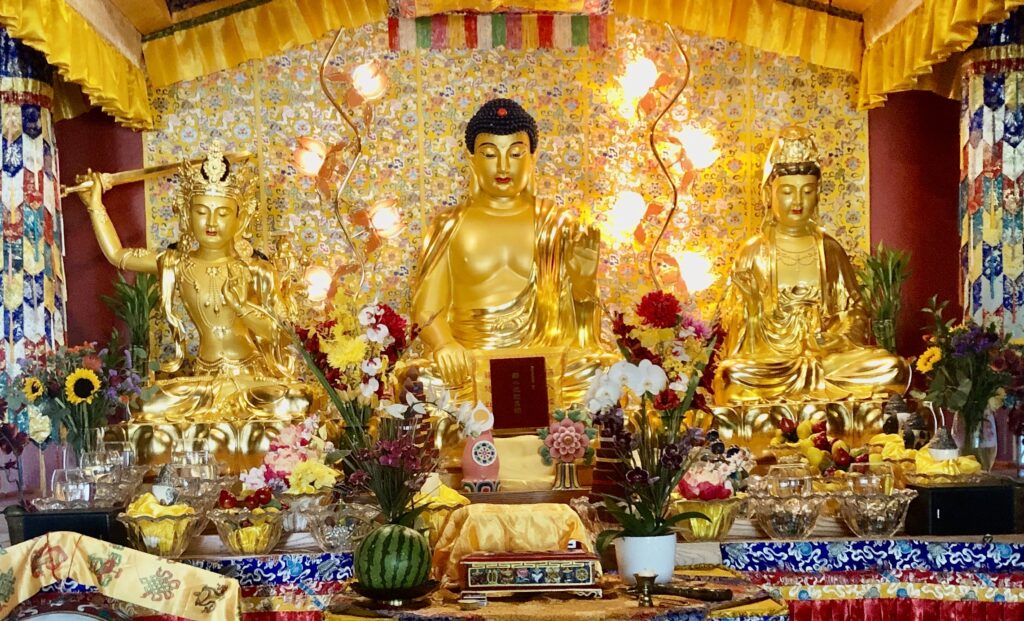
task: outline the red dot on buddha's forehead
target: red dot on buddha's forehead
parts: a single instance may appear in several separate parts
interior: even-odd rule
[[[503,117],[507,116],[508,112],[507,108],[502,107],[498,108],[496,112],[499,117]]]

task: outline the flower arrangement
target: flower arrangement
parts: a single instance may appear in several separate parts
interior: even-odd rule
[[[345,428],[337,454],[346,478],[336,486],[346,496],[362,493],[372,494],[388,522],[412,527],[416,517],[428,505],[414,506],[413,500],[429,474],[435,470],[438,454],[423,431],[433,414],[450,416],[458,422],[464,434],[477,435],[493,426],[493,415],[481,404],[464,404],[454,409],[447,393],[426,395],[414,369],[406,369],[401,379],[396,363],[419,331],[386,304],[375,302],[357,309],[347,294],[336,294],[328,320],[314,327],[295,330],[301,356],[343,419]]]
[[[114,420],[125,418],[130,403],[143,395],[142,380],[135,369],[130,351],[118,352],[109,348],[98,351],[95,344],[89,343],[77,346],[60,348],[44,362],[24,363],[22,376],[8,380],[2,393],[9,412],[23,412],[24,422],[19,427],[28,432],[34,442],[41,445],[50,440],[64,440],[78,454],[95,448],[98,430]]]
[[[553,416],[553,421],[548,427],[538,429],[537,434],[544,443],[539,450],[544,464],[549,466],[555,463],[575,463],[581,460],[586,464],[590,464],[593,460],[595,452],[590,442],[597,436],[592,421],[586,413],[578,409],[572,409],[568,411],[556,410]]]
[[[873,254],[867,256],[863,267],[857,273],[861,295],[872,321],[872,330],[878,345],[896,355],[896,325],[902,305],[902,290],[904,284],[910,276],[910,253],[889,248],[880,243]]]
[[[618,346],[625,359],[594,376],[586,401],[595,423],[601,426],[601,436],[611,441],[617,455],[623,490],[622,497],[606,496],[605,507],[622,528],[602,532],[598,539],[599,548],[620,536],[641,537],[667,535],[679,521],[701,516],[690,512],[669,516],[672,493],[695,458],[694,447],[704,445],[702,428],[688,426],[685,419],[705,378],[715,341],[712,329],[670,293],[657,291],[645,295],[635,309],[635,318],[617,314],[612,323]],[[625,408],[635,411],[634,415],[626,417]]]
[[[932,316],[933,324],[932,333],[925,338],[929,346],[916,363],[917,370],[928,378],[928,386],[923,398],[939,406],[959,413],[963,420],[967,438],[979,429],[987,409],[996,410],[1003,407],[1008,386],[1017,391],[1021,381],[1012,382],[1014,370],[1020,370],[1019,354],[997,330],[995,325],[980,326],[970,321],[957,323],[942,318],[947,302],[939,304],[933,297],[925,312]]]
[[[314,415],[297,424],[290,425],[284,428],[270,445],[268,452],[264,455],[263,464],[240,475],[243,490],[255,492],[267,488],[277,493],[298,494],[310,494],[333,488],[342,475],[334,466],[342,459],[342,454],[334,449],[334,444],[325,439],[325,430],[319,426],[319,418]]]
[[[730,498],[745,488],[745,480],[756,463],[749,450],[734,445],[727,448],[719,438],[717,431],[713,430],[707,433],[705,447],[696,450],[696,459],[686,471],[679,483],[678,490],[682,497],[688,500],[724,500]]]

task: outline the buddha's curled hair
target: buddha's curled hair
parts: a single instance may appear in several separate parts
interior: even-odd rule
[[[526,132],[529,137],[531,154],[536,151],[538,138],[537,125],[534,119],[519,103],[510,99],[499,98],[488,101],[477,111],[468,123],[465,134],[465,143],[468,150],[471,154],[475,152],[475,141],[478,134],[486,133],[503,136],[514,134],[521,131]]]

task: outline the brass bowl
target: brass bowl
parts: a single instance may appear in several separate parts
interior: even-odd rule
[[[150,516],[131,516],[121,512],[116,518],[125,525],[129,541],[135,549],[165,558],[178,558],[187,548],[192,539],[198,532],[199,527],[205,523],[205,519],[196,514],[154,517]]]
[[[677,523],[677,529],[686,541],[694,542],[699,541],[719,541],[725,538],[730,530],[736,518],[742,513],[745,506],[746,497],[734,495],[732,498],[708,501],[681,499],[673,501],[671,510],[673,516],[681,513],[694,512],[702,514],[708,518],[707,520],[696,518],[685,519]]]
[[[282,511],[266,511],[242,509],[215,509],[209,513],[209,517],[214,523],[223,544],[233,553],[241,555],[261,555],[269,553],[279,542],[283,532],[283,523],[286,513]]]

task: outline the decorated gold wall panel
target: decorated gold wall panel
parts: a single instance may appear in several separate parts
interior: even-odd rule
[[[378,267],[370,273],[384,300],[407,312],[411,290],[408,284],[426,223],[434,211],[455,204],[466,194],[468,182],[462,137],[466,122],[478,106],[495,95],[517,98],[537,119],[541,130],[538,189],[603,224],[618,192],[631,189],[664,206],[670,192],[645,146],[643,124],[621,112],[622,91],[617,79],[636,54],[645,53],[665,70],[673,64],[668,33],[658,24],[616,16],[608,50],[600,53],[589,48],[513,50],[507,48],[389,51],[386,22],[351,30],[342,43],[338,66],[376,58],[383,63],[391,83],[368,134],[367,157],[352,178],[349,195],[356,200],[397,199],[406,228],[375,254]],[[683,113],[716,138],[722,156],[701,174],[669,232],[665,249],[697,250],[711,259],[718,283],[697,297],[706,314],[713,309],[736,248],[761,225],[758,190],[764,154],[779,126],[801,123],[814,130],[823,159],[821,222],[852,252],[868,250],[867,157],[867,118],[855,109],[856,77],[734,43],[684,34],[683,38],[694,63],[694,75],[678,115],[664,127],[680,126]],[[342,124],[319,89],[317,67],[330,42],[325,39],[261,61],[153,91],[158,130],[145,133],[145,157],[147,166],[195,156],[210,139],[220,138],[228,149],[255,149],[261,171],[262,247],[272,254],[274,233],[289,232],[315,261],[348,260],[333,215],[319,206],[311,183],[298,174],[290,161],[298,136],[319,135],[329,143],[340,135]],[[604,253],[601,274],[606,301],[621,306],[648,285],[642,249],[616,245]],[[160,248],[178,237],[171,207],[173,183],[169,177],[146,185],[149,245]],[[657,220],[648,219],[645,231],[649,240],[656,232]]]

